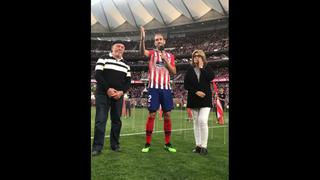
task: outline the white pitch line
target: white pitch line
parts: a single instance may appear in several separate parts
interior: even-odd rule
[[[129,136],[136,135],[145,134],[145,132],[139,132],[137,133],[124,134],[120,134],[120,137],[125,136]],[[180,131],[189,130],[193,130],[193,128],[190,128],[186,129],[175,129],[171,131]],[[215,128],[228,127],[227,125],[223,125],[221,126],[213,126],[208,128]],[[163,131],[153,131],[153,133],[163,133]],[[110,137],[109,135],[107,136],[105,136],[105,138]],[[93,139],[93,137],[90,138]]]

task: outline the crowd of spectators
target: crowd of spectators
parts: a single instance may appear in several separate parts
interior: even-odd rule
[[[217,52],[223,50],[228,50],[229,44],[228,33],[227,29],[220,29],[222,30],[209,31],[180,33],[179,36],[174,36],[169,34],[169,38],[167,36],[166,51],[170,52],[176,56],[179,55],[190,55],[196,49],[201,49],[206,52]],[[98,57],[103,54],[110,52],[112,41],[105,41],[91,40],[91,55],[94,57]],[[139,53],[139,41],[131,41],[127,40],[129,41],[124,41],[126,48],[124,55],[127,60],[141,58],[143,57]],[[154,40],[148,40],[144,43],[146,44],[146,49],[154,49]]]
[[[207,58],[208,62],[222,60],[229,60],[228,56],[222,52],[228,51],[229,43],[228,33],[227,29],[220,29],[222,30],[195,32],[190,32],[175,34],[168,34],[166,47],[166,51],[170,52],[176,56],[191,56],[191,53],[196,49],[201,49],[210,54]],[[177,74],[171,77],[172,82],[172,91],[174,98],[174,104],[186,104],[187,91],[184,89],[183,82],[185,70],[179,70]],[[126,51],[124,54],[125,59],[128,61],[129,65],[137,65],[135,64],[147,65],[148,61],[143,59],[143,58],[139,53],[139,41],[131,41],[125,41]],[[132,84],[129,89],[128,92],[132,104],[136,107],[147,107],[147,100],[143,96],[146,89],[146,84],[141,83],[139,84]],[[100,57],[110,52],[112,41],[103,41],[91,40],[91,51],[92,61],[96,61]],[[215,69],[214,67],[216,78],[229,78],[229,71],[228,67],[220,67]],[[137,81],[149,78],[148,77],[148,72],[144,71],[137,72],[131,71],[132,80]],[[229,102],[229,82],[217,82],[217,86],[225,89],[226,97],[226,106]],[[176,58],[175,60],[176,64],[183,64],[191,62],[191,58]],[[146,49],[153,49],[154,47],[153,40],[146,40]],[[94,79],[94,69],[95,63],[93,62],[91,69],[92,73],[91,78]],[[91,94],[94,94],[95,88],[95,83],[92,83],[91,90]],[[218,53],[211,53],[216,52]]]

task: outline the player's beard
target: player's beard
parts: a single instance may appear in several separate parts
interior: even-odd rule
[[[159,51],[159,49],[160,47],[165,45],[162,43],[158,43],[156,47]]]

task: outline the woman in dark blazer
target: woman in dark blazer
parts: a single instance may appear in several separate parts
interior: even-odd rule
[[[192,110],[194,126],[194,134],[195,138],[196,146],[193,152],[198,153],[205,155],[208,153],[207,147],[208,135],[208,120],[210,112],[212,105],[212,93],[210,85],[215,76],[212,67],[208,66],[205,54],[202,50],[195,50],[192,54],[192,66],[189,67],[184,78],[184,86],[186,90],[188,90],[187,104],[187,108],[191,108]]]

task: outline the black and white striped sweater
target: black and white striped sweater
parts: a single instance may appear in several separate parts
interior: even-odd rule
[[[107,89],[109,88],[113,88],[117,90],[121,90],[125,93],[128,89],[131,83],[131,75],[130,66],[126,64],[128,63],[122,59],[121,60],[117,60],[113,57],[110,55],[98,59],[95,69],[95,78],[97,82],[97,85],[96,94],[102,94],[106,95]]]

